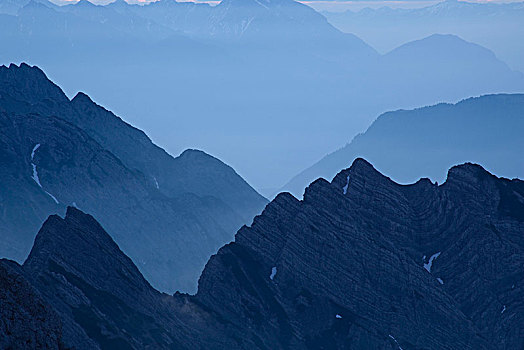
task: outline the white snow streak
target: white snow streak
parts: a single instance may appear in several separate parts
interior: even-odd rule
[[[438,253],[433,254],[430,258],[428,262],[429,263],[424,263],[424,267],[427,271],[431,273],[431,270],[433,262],[436,258],[438,258],[441,253],[442,252],[438,252]]]
[[[438,282],[442,285],[444,284],[443,280],[441,278],[437,278]]]
[[[343,317],[339,314],[335,314],[337,315],[335,316],[337,319],[341,319]]]
[[[33,173],[32,178],[39,187],[43,189],[43,188],[39,179],[36,165],[32,162],[31,162]],[[35,152],[39,149],[40,145],[41,144],[36,144],[33,149],[31,153],[31,160],[33,160],[35,155]],[[53,199],[56,204],[60,204],[59,203],[55,196],[44,190],[45,193]]]
[[[349,185],[350,176],[348,174],[347,178],[347,182],[345,186],[343,188],[343,193],[346,194],[347,194],[347,192]]]
[[[39,179],[36,167],[37,166],[33,163],[31,163],[33,171],[32,179],[36,182],[39,187],[42,188],[42,186]]]
[[[46,191],[43,191],[48,195],[54,200],[56,204],[59,204],[59,202],[53,195]]]
[[[35,159],[34,158],[35,153],[38,149],[40,146],[40,144],[36,144],[33,149],[31,155],[31,160]]]
[[[272,267],[271,273],[270,275],[270,279],[273,280],[276,275],[277,271],[277,268],[276,267]]]
[[[156,188],[159,189],[159,185],[157,180],[156,177],[153,177],[155,184]]]
[[[389,337],[395,342],[399,349],[399,350],[403,350],[403,349],[395,338],[390,334]]]
[[[501,314],[505,312],[506,310],[506,305],[504,305],[502,310],[501,313]]]

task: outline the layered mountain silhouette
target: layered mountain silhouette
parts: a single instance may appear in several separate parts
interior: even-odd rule
[[[524,151],[524,141],[521,135],[524,128],[524,94],[499,94],[467,99],[455,104],[443,104],[410,110],[402,110],[386,113],[378,117],[365,133],[357,135],[349,144],[325,157],[296,176],[284,186],[283,190],[289,191],[297,196],[301,196],[308,183],[319,177],[331,179],[350,162],[359,156],[368,159],[381,171],[400,183],[410,183],[421,177],[428,177],[440,183],[445,180],[447,168],[468,161],[473,161],[482,165],[491,172],[500,176],[524,178],[524,162],[516,161]]]
[[[199,290],[195,296],[161,294],[152,288],[129,259],[92,216],[70,206],[64,218],[53,215],[42,225],[29,256],[22,267],[5,260],[0,264],[0,283],[18,288],[26,293],[26,299],[15,298],[17,294],[0,294],[15,313],[24,314],[28,304],[37,303],[42,305],[29,335],[23,332],[26,327],[23,323],[8,323],[2,330],[4,344],[19,344],[29,338],[79,349],[149,348],[206,349],[212,348],[301,349],[335,348],[382,349],[512,349],[522,347],[523,294],[521,266],[523,262],[524,182],[495,177],[478,165],[467,163],[450,169],[445,183],[439,186],[425,179],[403,187],[378,172],[365,160],[357,159],[350,168],[342,171],[330,182],[320,179],[310,185],[302,201],[285,193],[278,195],[254,221],[251,227],[243,227],[236,235],[235,242],[225,245],[209,261],[199,281]]]
[[[344,32],[356,34],[381,52],[387,52],[407,42],[419,39],[436,33],[449,34],[454,34],[495,51],[499,57],[515,69],[524,71],[524,30],[520,24],[524,19],[524,6],[523,2],[499,3],[487,3],[447,0],[425,7],[408,9],[384,7],[375,9],[366,8],[359,11],[333,12],[322,12],[331,23]]]
[[[246,183],[234,170],[217,159],[201,151],[189,150],[174,158],[157,146],[142,132],[93,102],[81,92],[71,100],[37,68],[23,64],[19,66],[0,67],[1,168],[0,166],[2,209],[0,234],[3,243],[0,249],[1,256],[22,261],[27,257],[37,229],[50,214],[64,212],[66,206],[74,206],[94,214],[155,287],[165,291],[194,291],[198,277],[207,260],[221,245],[232,240],[235,232],[263,209],[267,201]]]
[[[366,129],[377,115],[389,110],[458,101],[467,97],[493,93],[519,93],[524,91],[524,76],[505,65],[498,54],[453,35],[418,35],[415,40],[383,55],[358,37],[335,28],[321,15],[306,5],[289,0],[225,0],[216,6],[161,0],[145,5],[129,5],[124,0],[98,7],[86,1],[64,6],[52,6],[42,1],[21,2],[16,14],[1,14],[0,39],[5,49],[0,51],[0,62],[26,62],[41,67],[72,99],[80,88],[94,100],[139,126],[171,154],[178,154],[188,148],[205,149],[231,165],[256,188],[278,188],[288,179],[332,150],[347,142],[348,137]]]

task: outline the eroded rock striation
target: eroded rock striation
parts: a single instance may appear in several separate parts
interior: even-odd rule
[[[268,200],[261,196],[229,166],[202,151],[188,150],[175,158],[156,145],[142,132],[92,101],[87,95],[80,93],[70,101],[60,88],[51,82],[39,68],[22,64],[0,68],[0,233],[3,243],[0,247],[0,255],[23,262],[30,250],[36,233],[49,214],[64,214],[66,206],[74,206],[94,215],[155,287],[170,292],[177,290],[195,292],[197,280],[208,258],[224,244],[233,240],[235,232],[263,209]]]
[[[495,177],[478,165],[466,164],[450,168],[447,181],[440,186],[424,178],[411,185],[399,185],[378,172],[365,160],[357,158],[351,167],[341,172],[330,182],[320,179],[309,185],[302,201],[286,193],[278,195],[251,224],[238,231],[235,241],[224,246],[209,260],[199,281],[198,293],[194,296],[177,293],[172,296],[155,291],[94,218],[74,208],[68,208],[65,219],[52,215],[41,228],[29,257],[21,269],[31,284],[62,319],[64,345],[78,348],[239,349],[515,349],[523,346],[523,282],[524,182]]]
[[[65,349],[62,339],[62,324],[59,316],[25,277],[21,265],[3,258],[0,262],[0,349]]]

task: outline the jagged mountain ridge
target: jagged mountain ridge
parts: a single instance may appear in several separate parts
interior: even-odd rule
[[[241,225],[250,221],[266,204],[266,200],[253,190],[234,170],[217,159],[199,151],[188,150],[175,159],[158,147],[141,131],[127,124],[110,112],[95,104],[86,95],[80,94],[70,102],[60,88],[49,81],[41,70],[25,65],[0,68],[0,110],[2,117],[2,146],[3,150],[2,189],[4,213],[2,235],[6,242],[2,250],[2,255],[22,261],[27,255],[33,241],[34,233],[49,214],[63,212],[66,205],[73,205],[95,214],[120,245],[133,259],[153,284],[163,290],[195,290],[198,276],[209,256],[224,243],[233,239],[234,233]]]
[[[365,160],[357,159],[350,168],[339,173],[331,183],[320,178],[309,186],[301,202],[285,192],[273,200],[251,226],[242,228],[233,242],[223,247],[208,263],[200,279],[196,296],[159,294],[150,287],[130,261],[92,217],[70,207],[64,219],[54,216],[48,219],[40,231],[23,271],[51,305],[65,315],[68,327],[77,327],[102,348],[108,348],[108,341],[131,348],[152,346],[156,348],[200,348],[315,349],[319,348],[398,349],[510,349],[522,347],[522,319],[524,314],[522,277],[524,216],[524,182],[494,177],[478,165],[466,164],[450,168],[447,181],[439,186],[424,178],[413,185],[398,185],[377,171]],[[94,337],[85,317],[70,317],[80,306],[94,318],[88,318],[105,331]],[[137,330],[126,336],[133,315]],[[64,327],[65,345],[75,341]],[[165,336],[151,340],[154,329]],[[117,307],[108,311],[104,299]]]
[[[522,305],[518,301],[522,292],[520,267],[522,245],[523,213],[524,206],[522,181],[497,179],[478,166],[467,164],[452,168],[445,183],[439,187],[426,179],[409,186],[398,185],[379,173],[366,161],[357,159],[350,168],[339,173],[331,183],[321,179],[308,186],[302,202],[285,193],[276,197],[250,228],[241,228],[234,242],[223,248],[210,260],[200,280],[197,298],[202,297],[211,305],[219,305],[224,314],[272,315],[282,321],[279,310],[271,307],[276,302],[295,335],[311,348],[322,345],[344,348],[385,348],[389,346],[406,348],[517,348],[522,345],[517,335],[521,332]],[[434,317],[445,305],[458,314],[446,317],[446,327]],[[285,337],[282,325],[267,323],[264,331]],[[268,285],[274,296],[267,299],[252,290],[261,290],[260,284]],[[239,293],[217,288],[221,279],[229,281]],[[434,337],[425,326],[447,333]],[[465,323],[447,328],[455,317]],[[258,309],[256,302],[261,298],[269,303]],[[365,333],[355,331],[364,324],[368,326]],[[308,310],[327,310],[322,316]],[[511,314],[506,314],[509,304],[515,305]],[[424,289],[425,282],[435,288],[431,291]],[[247,300],[246,305],[237,305],[240,298]],[[433,304],[440,297],[448,300]],[[419,285],[418,279],[426,281]]]
[[[470,43],[446,36],[424,40],[409,50],[409,60],[397,60],[391,55],[381,55],[357,37],[338,31],[320,15],[307,6],[290,1],[242,1],[226,1],[215,7],[203,4],[184,4],[173,1],[162,1],[143,6],[119,3],[102,6],[83,4],[63,6],[55,9],[33,3],[26,6],[15,16],[4,15],[1,22],[0,39],[9,50],[0,51],[0,60],[6,63],[27,61],[42,67],[73,98],[79,86],[97,102],[111,109],[145,130],[171,153],[179,154],[186,148],[206,149],[232,165],[256,188],[278,188],[288,179],[332,150],[347,142],[347,137],[363,130],[382,112],[399,108],[409,108],[446,101],[453,102],[470,96],[500,92],[522,92],[524,77],[505,66],[487,50],[468,50]],[[250,24],[240,37],[234,34],[244,24]],[[435,56],[429,45],[437,43],[439,54]],[[274,142],[250,142],[254,139],[270,139]],[[255,129],[249,124],[264,119]],[[232,145],[242,145],[242,152]],[[466,54],[454,57],[455,51]],[[314,124],[315,119],[327,122]]]
[[[349,144],[325,157],[290,180],[281,190],[289,191],[296,196],[301,196],[305,187],[314,179],[320,177],[331,179],[348,163],[358,157],[369,159],[378,169],[396,181],[403,183],[411,183],[421,177],[427,177],[442,184],[445,179],[447,169],[454,165],[469,161],[480,164],[493,173],[499,176],[524,178],[524,162],[516,161],[524,151],[524,144],[520,136],[524,130],[524,94],[497,94],[467,99],[455,104],[442,104],[409,110],[392,111],[380,115],[365,133],[357,135]]]

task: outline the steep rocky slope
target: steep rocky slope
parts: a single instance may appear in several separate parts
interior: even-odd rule
[[[380,174],[366,161],[358,158],[350,168],[339,173],[330,184],[321,178],[307,188],[303,202],[287,194],[280,194],[255,221],[252,227],[240,230],[234,243],[223,248],[210,260],[201,278],[198,295],[227,315],[235,314],[254,315],[275,321],[264,324],[266,333],[289,340],[292,333],[307,345],[332,340],[334,345],[344,339],[344,344],[358,348],[385,348],[388,341],[405,349],[424,348],[492,348],[509,349],[522,347],[523,306],[521,302],[524,218],[524,189],[522,181],[498,179],[477,165],[467,164],[452,168],[445,183],[439,187],[425,178],[412,185],[401,186]],[[229,283],[237,293],[219,289],[223,280],[234,281]],[[278,325],[277,320],[289,326],[285,335],[282,325]],[[264,285],[270,293],[260,293]],[[357,331],[361,326],[366,332]]]
[[[412,185],[400,185],[379,173],[365,160],[357,159],[350,168],[340,172],[331,183],[320,179],[310,185],[301,201],[285,193],[278,195],[255,220],[251,227],[244,227],[237,233],[235,241],[223,247],[209,261],[199,281],[199,292],[194,296],[176,293],[173,297],[155,291],[94,218],[70,207],[65,217],[51,216],[38,233],[33,249],[22,269],[25,276],[60,316],[64,324],[63,344],[80,348],[134,348],[221,349],[225,348],[258,349],[514,349],[523,347],[522,335],[524,322],[523,285],[524,182],[494,177],[479,166],[470,163],[450,168],[447,181],[439,186],[424,178]]]
[[[228,321],[218,317],[214,311],[191,301],[191,296],[179,294],[172,296],[158,292],[147,282],[137,268],[93,217],[69,206],[64,219],[54,214],[48,218],[38,233],[33,247],[21,270],[34,287],[60,316],[64,332],[52,331],[51,335],[62,335],[63,343],[67,348],[84,349],[184,349],[237,348],[239,344],[254,345],[238,328],[232,327]],[[39,326],[43,319],[37,318],[32,321]],[[8,334],[8,341],[14,335]]]
[[[65,349],[62,340],[62,326],[60,318],[51,306],[43,299],[35,288],[25,278],[21,266],[12,261],[1,259],[0,264],[0,349],[25,349],[29,348],[40,349]]]
[[[64,219],[52,215],[44,224],[38,234],[33,248],[22,268],[45,297],[62,316],[64,327],[64,339],[67,345],[80,349],[103,348],[119,348],[123,349],[155,347],[162,348],[177,348],[177,342],[173,338],[173,330],[180,325],[175,317],[168,314],[169,303],[164,303],[163,299],[169,299],[151,287],[128,257],[122,253],[116,244],[93,218],[73,208],[69,208]]]
[[[233,239],[234,233],[242,224],[247,223],[262,209],[267,202],[227,165],[200,151],[190,150],[175,159],[158,147],[142,132],[91,101],[86,95],[80,94],[72,101],[37,68],[24,65],[19,66],[0,67],[0,122],[2,126],[0,135],[1,163],[0,171],[2,182],[0,194],[2,198],[1,235],[5,242],[0,249],[0,255],[22,261],[26,257],[32,244],[35,233],[49,214],[63,212],[67,205],[76,206],[95,215],[151,282],[158,288],[169,291],[194,291],[198,277],[207,259],[222,245]]]
[[[259,330],[271,347],[283,346],[316,348],[320,346],[340,348],[391,348],[397,346],[404,349],[427,348],[473,349],[498,347],[507,332],[521,333],[521,321],[505,323],[505,331],[497,330],[505,321],[500,315],[500,294],[486,299],[484,293],[493,293],[493,285],[504,291],[501,282],[508,280],[520,269],[519,264],[499,264],[495,259],[521,260],[515,249],[522,251],[522,241],[519,248],[512,246],[512,236],[523,232],[523,224],[515,218],[507,218],[499,209],[498,186],[508,186],[514,208],[524,209],[524,203],[519,201],[522,183],[496,179],[477,166],[465,165],[451,169],[447,184],[438,187],[427,180],[408,186],[400,186],[377,172],[364,160],[358,159],[350,169],[341,172],[331,183],[321,179],[308,186],[303,202],[287,194],[280,194],[255,221],[252,227],[240,229],[235,242],[223,248],[209,262],[200,280],[197,298],[214,307],[228,319],[240,315],[239,322],[251,321],[250,326]],[[507,247],[494,251],[486,250],[478,238],[469,236],[472,232],[491,241],[493,234],[489,225],[508,226],[501,239]],[[515,299],[515,310],[511,317],[522,317],[521,304]],[[469,278],[476,274],[476,289],[469,288],[472,282]],[[440,261],[448,265],[446,274],[442,273]],[[492,206],[484,207],[483,201],[490,199]],[[522,341],[515,336],[513,346]],[[485,279],[493,281],[482,287]],[[483,299],[483,304],[474,301],[478,298]]]

